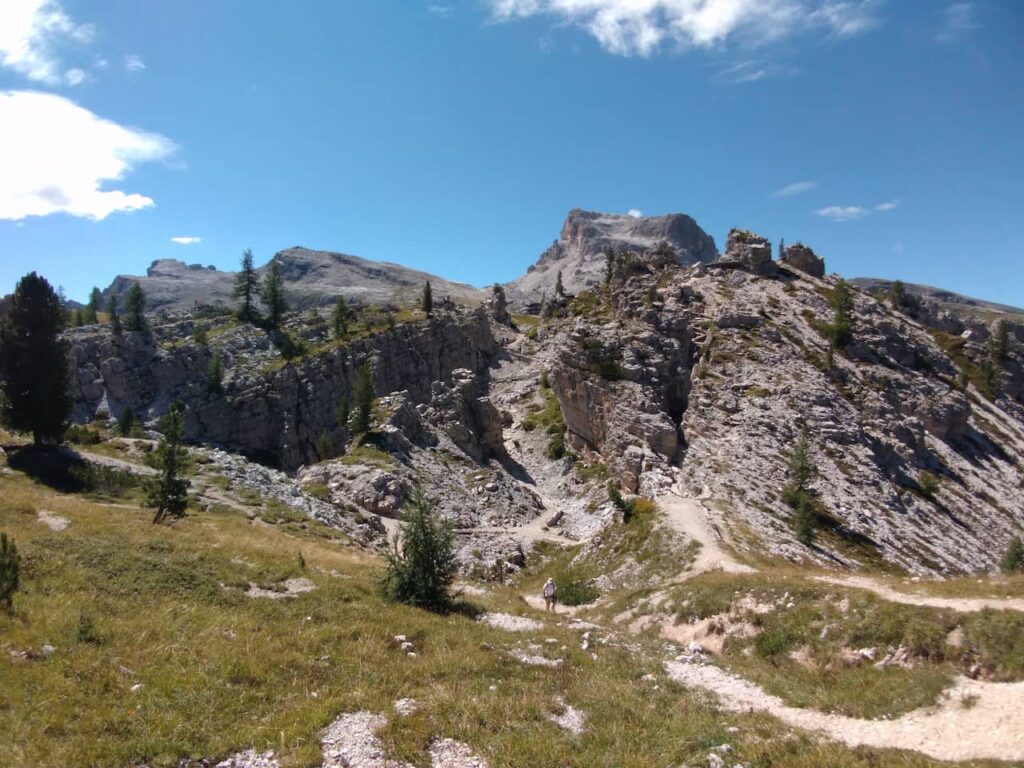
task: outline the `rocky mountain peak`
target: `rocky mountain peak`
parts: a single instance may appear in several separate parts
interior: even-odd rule
[[[714,261],[718,254],[713,238],[702,230],[691,217],[679,213],[648,217],[573,209],[568,214],[559,236],[525,275],[509,284],[511,298],[523,301],[538,301],[542,295],[553,291],[558,272],[562,272],[563,286],[570,291],[576,291],[598,284],[603,278],[605,267],[605,253],[612,251],[633,251],[642,252],[666,245],[675,252],[677,262],[682,265]]]

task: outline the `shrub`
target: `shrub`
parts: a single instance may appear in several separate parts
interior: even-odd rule
[[[594,602],[600,595],[599,590],[595,587],[580,573],[574,569],[568,568],[555,577],[558,600],[563,604],[569,606],[577,606]]]
[[[1024,544],[1020,536],[1015,536],[1009,543],[1001,561],[1001,569],[1006,573],[1024,572]]]
[[[5,533],[0,533],[0,605],[9,611],[12,607],[14,594],[19,587],[20,569],[20,556],[13,540],[8,538]]]
[[[396,602],[432,610],[446,610],[450,604],[448,590],[455,576],[456,566],[452,528],[437,518],[422,492],[417,490],[413,496],[412,508],[406,517],[401,539],[388,555],[388,568],[381,585],[386,598]]]
[[[100,443],[102,438],[99,432],[87,426],[81,425],[73,424],[68,427],[65,433],[65,437],[69,442],[80,445],[94,445]]]
[[[84,644],[99,645],[103,644],[103,638],[95,627],[95,623],[92,617],[89,613],[83,611],[80,615],[76,635],[77,642]]]
[[[932,499],[939,490],[939,481],[933,474],[927,471],[922,471],[920,475],[918,483],[921,494],[928,499]]]
[[[223,393],[223,380],[224,372],[222,360],[219,353],[214,353],[209,362],[208,367],[208,372],[207,391],[212,395],[218,395]]]
[[[550,385],[549,374],[547,370],[541,371],[540,380],[540,384],[541,388],[545,389],[549,389]]]
[[[139,486],[140,481],[137,476],[129,472],[98,464],[82,463],[71,467],[68,471],[69,476],[83,492],[115,497],[125,496],[130,491]]]

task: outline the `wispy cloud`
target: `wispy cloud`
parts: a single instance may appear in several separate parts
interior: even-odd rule
[[[980,27],[976,20],[976,8],[974,3],[966,2],[955,2],[946,7],[941,14],[939,30],[934,37],[936,41],[942,43],[955,43],[969,36],[972,31]]]
[[[55,0],[3,0],[0,4],[0,65],[16,72],[32,81],[52,86],[73,85],[83,82],[85,73],[79,69],[64,70],[59,49],[63,46],[89,44],[95,32],[91,25],[76,23]]]
[[[28,91],[0,91],[0,204],[0,219],[16,220],[59,213],[100,221],[115,212],[143,209],[154,205],[154,200],[142,194],[106,189],[110,182],[120,181],[139,164],[166,158],[174,149],[174,144],[163,136],[125,127],[101,117],[59,95]]]
[[[641,210],[633,208],[628,211],[627,215],[633,218],[640,218],[643,216],[643,212]]]
[[[875,206],[875,210],[883,212],[892,210],[896,208],[899,202],[895,200],[890,200],[879,204]]]
[[[841,1],[833,0],[486,0],[495,21],[506,22],[538,16],[551,16],[559,22],[581,27],[609,53],[627,56],[651,56],[669,45],[678,48],[711,48],[734,40],[745,46],[754,47],[802,32],[821,31],[840,37],[850,37],[870,30],[880,23],[876,0]]]
[[[129,73],[135,73],[140,72],[146,69],[146,65],[140,56],[133,54],[124,57],[124,69]]]
[[[454,13],[454,6],[436,2],[427,2],[427,10],[433,14],[445,18],[451,17]]]
[[[171,242],[182,245],[192,245],[202,242],[202,238],[197,236],[177,236],[169,238]]]
[[[818,215],[839,222],[851,221],[868,215],[869,211],[863,207],[855,206],[828,206],[814,211]]]
[[[818,186],[816,182],[812,181],[799,181],[790,184],[778,190],[772,194],[772,197],[788,197],[812,190]]]

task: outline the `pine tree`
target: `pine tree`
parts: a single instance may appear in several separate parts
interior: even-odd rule
[[[278,264],[276,258],[271,261],[262,286],[261,297],[266,309],[267,314],[266,323],[272,329],[278,329],[284,314],[288,309],[284,294],[283,284],[280,276]]]
[[[1001,568],[1003,572],[1008,574],[1024,572],[1024,544],[1020,536],[1015,536],[1010,542],[1001,561]]]
[[[115,337],[121,336],[122,332],[122,322],[117,310],[117,298],[112,292],[108,299],[107,310],[110,320],[112,332]]]
[[[332,322],[334,335],[337,340],[343,339],[348,334],[348,327],[353,318],[353,311],[345,300],[344,296],[339,295],[334,308],[332,316]]]
[[[853,319],[853,312],[854,306],[852,289],[845,280],[840,279],[830,298],[830,303],[835,313],[835,318],[830,327],[830,337],[836,348],[843,349],[852,341],[854,328]]]
[[[354,387],[355,412],[352,428],[354,433],[361,434],[368,432],[371,426],[372,412],[375,394],[373,378],[369,363],[365,362],[359,369],[356,376]]]
[[[896,308],[900,308],[904,305],[906,298],[906,290],[903,282],[899,280],[895,280],[890,287],[888,298],[892,306]]]
[[[65,323],[58,295],[45,279],[32,272],[19,281],[6,313],[0,320],[0,387],[4,395],[0,400],[0,420],[15,430],[32,431],[36,445],[58,441],[63,434],[72,406],[69,388],[68,344],[58,337]]]
[[[555,293],[557,297],[564,298],[566,294],[564,288],[562,278],[562,272],[563,271],[559,270],[556,277]]]
[[[85,317],[83,309],[75,309],[72,313],[72,325],[77,328],[83,327],[86,323],[85,322]]]
[[[432,289],[429,281],[427,281],[424,286],[421,301],[421,309],[428,317],[432,315],[433,309]]]
[[[603,283],[603,287],[606,292],[609,290],[614,271],[615,261],[615,252],[611,249],[605,252],[605,269]]]
[[[784,239],[780,238],[778,249],[778,259],[781,260],[785,257],[785,250]]]
[[[989,339],[989,349],[990,355],[994,361],[999,361],[1005,359],[1008,355],[1010,350],[1009,327],[1005,321],[999,320],[993,327]]]
[[[809,547],[813,542],[816,516],[815,511],[815,499],[810,487],[817,471],[810,457],[807,430],[804,428],[789,454],[788,463],[788,483],[783,487],[782,497],[785,503],[793,509],[792,525],[798,540]]]
[[[422,492],[418,490],[413,495],[411,510],[405,516],[401,540],[388,555],[388,568],[382,584],[383,591],[390,600],[431,610],[444,610],[450,606],[448,591],[457,572],[452,528],[436,516]]]
[[[117,433],[123,437],[127,437],[132,434],[135,425],[133,412],[130,406],[126,406],[117,422]]]
[[[19,587],[20,571],[20,558],[14,541],[8,538],[6,533],[0,533],[0,606],[10,611],[13,605],[13,596]]]
[[[215,352],[210,359],[208,366],[208,380],[207,389],[210,394],[219,395],[223,393],[223,375],[224,377],[223,363],[220,354]]]
[[[259,314],[255,306],[256,297],[259,290],[258,278],[254,268],[253,255],[251,249],[246,249],[243,253],[240,271],[236,278],[233,294],[234,298],[239,299],[240,303],[237,312],[238,317],[242,322],[255,323],[259,321]]]
[[[98,322],[98,318],[97,314],[102,298],[100,290],[94,286],[90,294],[89,301],[85,307],[83,316],[85,325],[93,325]]]
[[[145,294],[138,282],[133,282],[126,294],[124,304],[125,311],[124,328],[129,331],[147,331],[147,322],[145,316],[146,299]]]
[[[155,462],[158,474],[150,484],[147,493],[147,504],[157,510],[152,523],[157,524],[171,517],[178,518],[184,515],[187,505],[187,490],[190,482],[183,476],[187,455],[186,450],[182,444],[184,429],[184,422],[180,403],[175,403],[160,421],[159,426],[162,436],[155,452]]]

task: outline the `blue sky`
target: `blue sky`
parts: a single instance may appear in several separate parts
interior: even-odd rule
[[[516,278],[552,242],[569,208],[691,214],[721,247],[732,225],[812,245],[833,271],[930,283],[1001,302],[1024,305],[1024,6],[1018,2],[759,0],[384,0],[288,3],[191,0],[143,3],[126,0],[5,0],[0,6],[0,292],[10,291],[19,276],[35,268],[78,300],[119,273],[142,273],[152,260],[168,257],[233,269],[247,246],[262,264],[277,250],[300,244],[404,264],[480,285]]]

